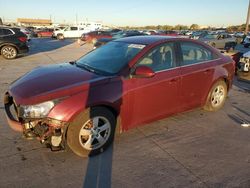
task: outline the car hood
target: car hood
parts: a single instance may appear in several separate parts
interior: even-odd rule
[[[46,101],[60,98],[75,94],[81,92],[86,91],[90,86],[90,84],[92,88],[98,84],[102,84],[108,81],[108,77],[95,74],[84,69],[77,67],[75,64],[65,63],[61,64],[39,67],[33,70],[12,83],[9,90],[10,95],[12,96],[17,104],[21,104],[26,105],[31,104],[35,104]]]

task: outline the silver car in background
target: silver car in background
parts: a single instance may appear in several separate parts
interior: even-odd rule
[[[218,34],[209,34],[203,37],[198,39],[218,49],[226,49],[224,50],[234,49],[237,44],[236,38],[232,36],[227,33],[222,33]]]

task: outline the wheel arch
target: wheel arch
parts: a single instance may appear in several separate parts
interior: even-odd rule
[[[10,46],[14,47],[17,51],[17,53],[19,53],[19,49],[15,44],[9,43],[4,43],[0,45],[0,53],[1,55],[1,51],[4,46]]]
[[[229,79],[225,76],[221,76],[216,79],[214,79],[214,80],[210,85],[208,89],[208,91],[202,101],[202,106],[204,106],[206,102],[212,88],[217,82],[221,80],[225,82],[227,86],[227,92],[228,92],[230,88],[230,84]]]

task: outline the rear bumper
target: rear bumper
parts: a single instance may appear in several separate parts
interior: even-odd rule
[[[20,54],[24,54],[29,52],[29,46],[28,48],[27,44],[23,44],[25,45],[19,46],[18,53]]]
[[[4,97],[4,103],[6,118],[9,125],[12,129],[19,132],[23,132],[23,127],[21,123],[15,119],[11,111],[11,106],[14,105],[12,98],[7,94],[9,93],[6,93]]]

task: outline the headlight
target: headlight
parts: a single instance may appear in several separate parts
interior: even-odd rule
[[[55,105],[54,101],[48,101],[46,102],[34,105],[21,106],[21,112],[23,117],[28,118],[42,118],[47,116],[50,111],[54,106]]]

